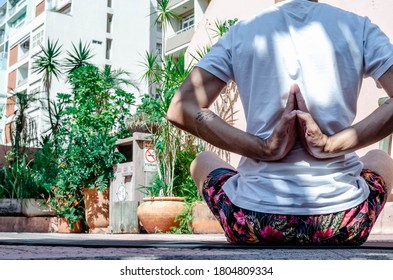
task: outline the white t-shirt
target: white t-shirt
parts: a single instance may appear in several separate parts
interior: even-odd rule
[[[366,18],[325,4],[301,0],[288,0],[274,5],[251,19],[239,22],[225,35],[197,65],[226,82],[233,80],[237,83],[247,123],[247,132],[266,139],[270,136],[284,110],[290,86],[295,82],[299,85],[311,114],[326,134],[331,135],[351,125],[356,115],[356,105],[363,77],[370,76],[376,80],[393,65],[393,47],[386,35]],[[370,193],[364,179],[359,176],[363,166],[355,153],[327,160],[318,160],[310,156],[299,143],[282,161],[272,162],[258,162],[246,157],[241,158],[238,168],[239,174],[228,180],[223,187],[231,201],[236,205],[250,210],[268,213],[305,215],[331,213],[351,208],[364,201]]]

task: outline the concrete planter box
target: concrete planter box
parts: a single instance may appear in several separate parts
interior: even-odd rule
[[[45,205],[44,200],[42,199],[34,199],[30,198],[32,199],[23,199],[22,202],[22,212],[23,216],[32,217],[46,217],[55,216],[55,213],[52,211],[50,211],[49,207]]]
[[[22,201],[19,199],[0,199],[0,216],[21,216],[22,214]]]

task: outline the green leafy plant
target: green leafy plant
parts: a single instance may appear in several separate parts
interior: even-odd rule
[[[20,199],[25,198],[39,198],[45,194],[44,189],[39,189],[32,178],[31,169],[30,167],[33,160],[29,160],[25,155],[18,158],[18,160],[14,161],[9,165],[3,167],[1,171],[1,176],[0,188],[4,196],[3,197]],[[8,158],[12,157],[12,152],[8,152],[6,156]]]
[[[115,144],[117,138],[106,134],[102,132],[84,128],[74,127],[67,130],[66,134],[62,135],[60,143],[66,146],[59,155],[60,170],[58,177],[65,188],[69,187],[82,190],[86,188],[95,188],[99,191],[103,192],[109,185],[110,178],[113,178],[113,165],[126,159],[120,152],[115,152]]]
[[[234,19],[230,19],[222,21],[216,20],[215,23],[215,29],[213,29],[213,31],[216,35],[218,37],[222,37],[225,33],[229,31],[230,28],[238,22],[238,19],[236,18]]]
[[[175,221],[175,222],[179,222],[179,225],[171,228],[173,234],[191,234],[192,232],[192,219],[193,221],[192,213],[192,209],[193,203],[188,201],[180,214],[176,216]]]
[[[152,190],[160,189],[159,195],[174,196],[184,193],[176,191],[182,188],[175,186],[177,176],[184,178],[184,176],[180,176],[179,170],[179,166],[177,162],[179,153],[183,149],[180,147],[191,148],[195,155],[195,144],[193,136],[187,134],[173,125],[167,120],[166,115],[171,101],[178,88],[190,72],[191,68],[186,66],[184,62],[184,55],[180,55],[177,59],[171,56],[167,57],[160,67],[154,66],[147,62],[145,64],[151,66],[146,71],[144,77],[155,84],[155,95],[146,94],[137,108],[137,114],[144,114],[147,120],[146,123],[154,127],[154,131],[152,131],[154,147],[158,164],[157,177],[146,190],[155,195],[158,193]],[[146,55],[146,60],[150,59],[150,55]],[[184,142],[190,145],[183,146]],[[185,140],[189,138],[193,139],[191,141]]]
[[[37,58],[36,71],[43,74],[43,78],[51,76],[58,78],[58,73],[67,73],[66,77],[72,88],[72,93],[58,93],[56,101],[52,103],[52,109],[48,112],[52,121],[51,132],[44,137],[42,148],[36,155],[37,162],[34,167],[34,179],[47,189],[50,193],[49,204],[59,217],[66,218],[71,224],[84,217],[84,203],[83,190],[87,188],[95,188],[99,191],[104,191],[109,185],[110,180],[113,176],[113,164],[119,163],[125,159],[123,155],[114,149],[117,138],[129,135],[125,120],[129,116],[131,107],[134,103],[134,95],[128,91],[130,87],[136,87],[128,72],[107,66],[102,69],[88,61],[92,56],[88,45],[84,44],[73,45],[72,50],[66,52],[66,57],[59,63],[50,63],[61,51],[61,47],[48,40],[48,45]],[[50,83],[48,83],[47,93],[49,98]]]
[[[11,125],[11,150],[7,152],[5,158],[7,163],[2,168],[0,172],[0,188],[3,197],[20,199],[27,198],[38,198],[46,196],[45,189],[35,183],[32,172],[31,167],[33,164],[33,152],[29,144],[30,140],[29,134],[27,130],[27,123],[29,119],[29,116],[27,112],[31,105],[37,99],[33,96],[29,95],[25,92],[13,92],[12,97],[15,101],[16,110]]]

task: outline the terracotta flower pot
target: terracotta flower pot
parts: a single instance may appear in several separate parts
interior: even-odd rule
[[[223,230],[219,222],[213,214],[205,202],[196,202],[192,207],[192,229],[193,233],[200,234],[216,234],[223,233]]]
[[[82,220],[80,220],[74,224],[72,229],[67,219],[65,218],[58,218],[57,221],[57,225],[58,229],[57,232],[60,233],[81,233],[83,230],[83,224]]]
[[[109,221],[109,187],[104,192],[100,192],[95,189],[84,189],[85,214],[85,218],[89,229],[89,233],[105,233],[108,231]]]
[[[140,222],[143,226],[147,233],[165,233],[171,231],[171,228],[175,226],[179,226],[179,221],[175,222],[176,216],[180,214],[185,206],[186,205],[183,198],[179,197],[151,197],[147,198],[144,198],[142,203],[139,206],[137,210],[137,215]]]

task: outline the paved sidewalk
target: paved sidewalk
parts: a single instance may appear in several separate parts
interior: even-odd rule
[[[367,242],[359,247],[268,247],[264,246],[252,247],[233,246],[227,243],[223,235],[203,235],[141,234],[71,234],[45,233],[4,233],[0,234],[0,260],[128,260],[132,259],[143,260],[253,260],[266,260],[393,260],[393,235],[389,234],[380,235],[372,234]]]

